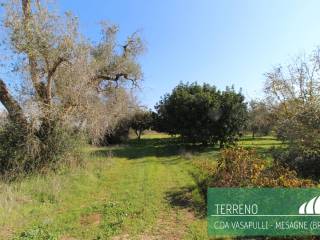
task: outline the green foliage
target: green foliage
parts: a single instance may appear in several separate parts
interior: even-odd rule
[[[17,177],[37,171],[44,172],[50,169],[57,169],[59,166],[64,165],[72,164],[80,160],[79,148],[82,146],[82,136],[67,128],[57,122],[53,125],[45,138],[39,139],[39,131],[35,132],[30,129],[23,129],[11,122],[7,122],[0,130],[0,169],[3,179],[7,180],[11,180]]]
[[[275,157],[278,162],[285,164],[289,167],[297,171],[300,176],[317,178],[319,180],[320,174],[318,167],[318,160],[320,155],[318,150],[319,146],[320,132],[320,98],[318,82],[320,72],[319,63],[319,47],[308,56],[299,57],[285,67],[280,65],[266,75],[265,91],[267,95],[268,101],[272,104],[274,113],[276,117],[276,134],[279,139],[288,143],[288,150],[282,153],[275,153]],[[311,75],[309,69],[313,69]]]
[[[11,239],[12,235],[19,235],[23,231],[29,234],[40,226],[51,235],[58,235],[59,239],[110,239],[120,237],[131,239],[140,239],[144,237],[157,238],[173,237],[177,239],[208,239],[206,233],[205,204],[191,175],[196,170],[192,162],[198,163],[203,162],[203,169],[212,169],[208,172],[215,172],[217,161],[215,160],[219,153],[216,148],[191,148],[181,152],[181,144],[174,141],[169,135],[154,133],[147,133],[140,142],[134,141],[122,146],[96,147],[87,147],[82,149],[85,155],[86,167],[80,168],[65,169],[58,174],[54,172],[44,175],[33,175],[19,181],[8,183],[0,183],[2,191],[0,201],[0,224],[4,231],[0,231],[0,239]],[[248,147],[268,147],[279,144],[271,138],[241,139],[240,143]],[[201,171],[205,178],[207,171]]]
[[[14,171],[18,167],[23,169],[26,161],[27,161],[26,156],[27,147],[20,147],[24,146],[29,136],[26,131],[22,130],[16,125],[10,122],[8,122],[0,128],[0,170],[2,174],[4,174],[9,171]]]
[[[320,157],[320,141],[319,143],[320,135],[320,112],[316,103],[308,103],[301,105],[302,103],[298,101],[292,101],[291,103],[287,102],[286,109],[290,114],[288,115],[284,113],[279,113],[279,117],[276,129],[277,137],[282,140],[288,142],[288,148],[285,150],[281,149],[273,151],[274,158],[279,162],[286,165],[297,172],[302,177],[310,177],[318,180],[320,176],[320,169],[319,165]],[[282,110],[285,111],[285,109],[279,107],[278,111]],[[284,117],[280,114],[286,115]]]
[[[309,145],[307,146],[302,144],[298,145],[293,144],[289,146],[289,148],[284,150],[282,149],[273,149],[273,156],[278,163],[284,164],[293,169],[302,177],[307,178],[312,178],[319,181],[320,172],[320,168],[319,164],[320,158],[320,142],[318,141],[311,146]]]
[[[218,121],[218,138],[220,142],[221,147],[226,143],[233,143],[240,136],[245,124],[247,117],[247,106],[244,100],[244,96],[240,93],[236,93],[233,88],[228,88],[227,86],[226,90],[221,92],[220,108],[220,112],[221,116]]]
[[[246,105],[242,94],[235,92],[233,88],[228,88],[224,91],[218,91],[215,87],[205,83],[201,86],[196,83],[190,84],[185,84],[181,83],[169,94],[165,95],[161,101],[155,106],[157,113],[155,122],[157,130],[163,131],[172,134],[179,134],[184,141],[195,143],[200,142],[204,144],[210,143],[214,144],[220,141],[221,147],[226,143],[233,143],[243,128],[246,118]]]
[[[141,138],[141,134],[146,130],[150,128],[152,124],[152,116],[150,112],[144,111],[138,111],[131,117],[130,122],[130,126],[135,132],[139,140]]]
[[[106,146],[112,144],[118,144],[126,142],[129,138],[130,120],[126,118],[123,118],[118,121],[116,125],[111,131],[107,131],[105,134],[104,138],[100,141],[100,146]]]
[[[315,103],[303,103],[299,100],[295,101],[287,102],[286,106],[282,105],[277,107],[277,118],[278,118],[276,130],[277,135],[279,139],[287,141],[291,144],[295,144],[299,145],[301,144],[305,146],[312,146],[320,137],[320,106]]]
[[[47,231],[44,227],[38,226],[36,227],[26,231],[22,232],[19,237],[15,238],[15,240],[58,240],[58,236],[54,235]]]

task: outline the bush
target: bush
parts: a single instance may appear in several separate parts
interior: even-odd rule
[[[58,122],[52,125],[45,138],[39,136],[39,131],[36,132],[29,129],[23,129],[8,121],[0,130],[0,173],[5,180],[11,180],[17,177],[37,171],[43,172],[49,169],[56,169],[63,164],[71,164],[71,161],[79,161],[81,158],[78,150],[81,145],[83,137]]]
[[[312,146],[298,145],[290,145],[288,149],[285,150],[281,149],[275,149],[272,151],[274,159],[282,165],[286,165],[297,172],[299,176],[306,178],[312,178],[319,181],[320,171],[320,164],[319,166],[320,158],[320,142],[315,142]]]
[[[298,178],[296,172],[289,169],[277,163],[270,166],[266,165],[264,160],[263,162],[254,151],[236,147],[234,148],[230,148],[223,150],[216,166],[212,162],[208,161],[197,163],[196,164],[199,170],[198,174],[195,177],[198,186],[201,193],[206,197],[207,188],[212,187],[299,187],[314,186],[313,182],[310,180],[303,180]]]
[[[181,83],[173,90],[171,94],[167,94],[155,107],[157,114],[155,118],[155,127],[170,134],[179,134],[184,141],[193,143],[214,144],[220,141],[221,147],[226,143],[233,143],[243,128],[246,118],[246,106],[243,95],[235,92],[233,88],[228,88],[224,91],[219,91],[213,86],[206,84],[201,86],[196,83],[190,84],[183,84]]]
[[[104,137],[100,142],[99,144],[102,146],[106,146],[112,144],[120,144],[125,142],[128,141],[129,137],[130,121],[126,118],[119,120],[115,127],[110,131],[106,132]]]

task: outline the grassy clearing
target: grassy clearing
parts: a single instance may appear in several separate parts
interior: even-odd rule
[[[145,136],[141,142],[132,141],[126,146],[103,148],[89,148],[85,149],[87,162],[85,167],[66,171],[46,176],[34,176],[19,183],[1,184],[0,213],[0,239],[8,239],[22,235],[18,239],[170,239],[207,239],[206,232],[206,222],[203,216],[203,203],[197,190],[192,175],[194,168],[191,162],[206,159],[213,159],[218,153],[217,148],[194,149],[169,142],[174,140],[165,135],[152,133]],[[249,138],[245,138],[240,144],[246,147],[256,147],[261,153],[271,146],[280,144],[271,138],[258,138],[253,141]]]

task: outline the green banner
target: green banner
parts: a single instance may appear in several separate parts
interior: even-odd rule
[[[208,234],[213,237],[256,236],[301,236],[320,235],[320,189],[316,188],[221,188],[208,188],[207,214],[208,222]]]

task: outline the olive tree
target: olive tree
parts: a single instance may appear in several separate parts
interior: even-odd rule
[[[291,142],[297,142],[306,144],[309,142],[313,142],[319,137],[317,136],[319,126],[318,121],[318,112],[320,108],[320,49],[316,49],[309,57],[299,57],[286,67],[280,66],[273,69],[274,70],[266,74],[265,91],[267,95],[267,100],[273,108],[277,122],[278,127],[277,130],[282,132],[282,137]]]
[[[319,138],[320,140],[320,49],[318,48],[309,56],[303,57],[299,57],[286,67],[281,66],[277,67],[272,71],[266,74],[266,92],[268,101],[272,104],[277,121],[276,126],[277,136],[281,139],[287,141],[289,146],[286,151],[275,154],[276,159],[283,162],[298,171],[299,175],[318,178],[320,175],[319,163],[320,159],[319,149],[320,145]]]
[[[38,155],[43,155],[42,151],[48,148],[48,139],[57,125],[70,128],[84,129],[90,132],[94,140],[103,137],[106,129],[117,119],[130,110],[130,104],[128,94],[125,90],[129,83],[135,85],[142,77],[141,69],[136,57],[143,52],[144,47],[142,41],[137,33],[131,34],[123,44],[117,43],[118,26],[102,22],[101,39],[98,43],[93,43],[79,32],[77,17],[68,12],[61,16],[54,11],[54,7],[45,1],[35,0],[9,0],[4,3],[5,13],[2,19],[3,26],[1,30],[5,49],[4,53],[8,53],[8,58],[12,59],[13,67],[20,88],[19,99],[12,95],[12,90],[8,86],[14,79],[0,79],[0,101],[7,111],[10,121],[15,127],[23,132],[22,136],[31,133],[33,139],[41,146]],[[25,144],[25,140],[21,143],[17,143],[17,147]]]

